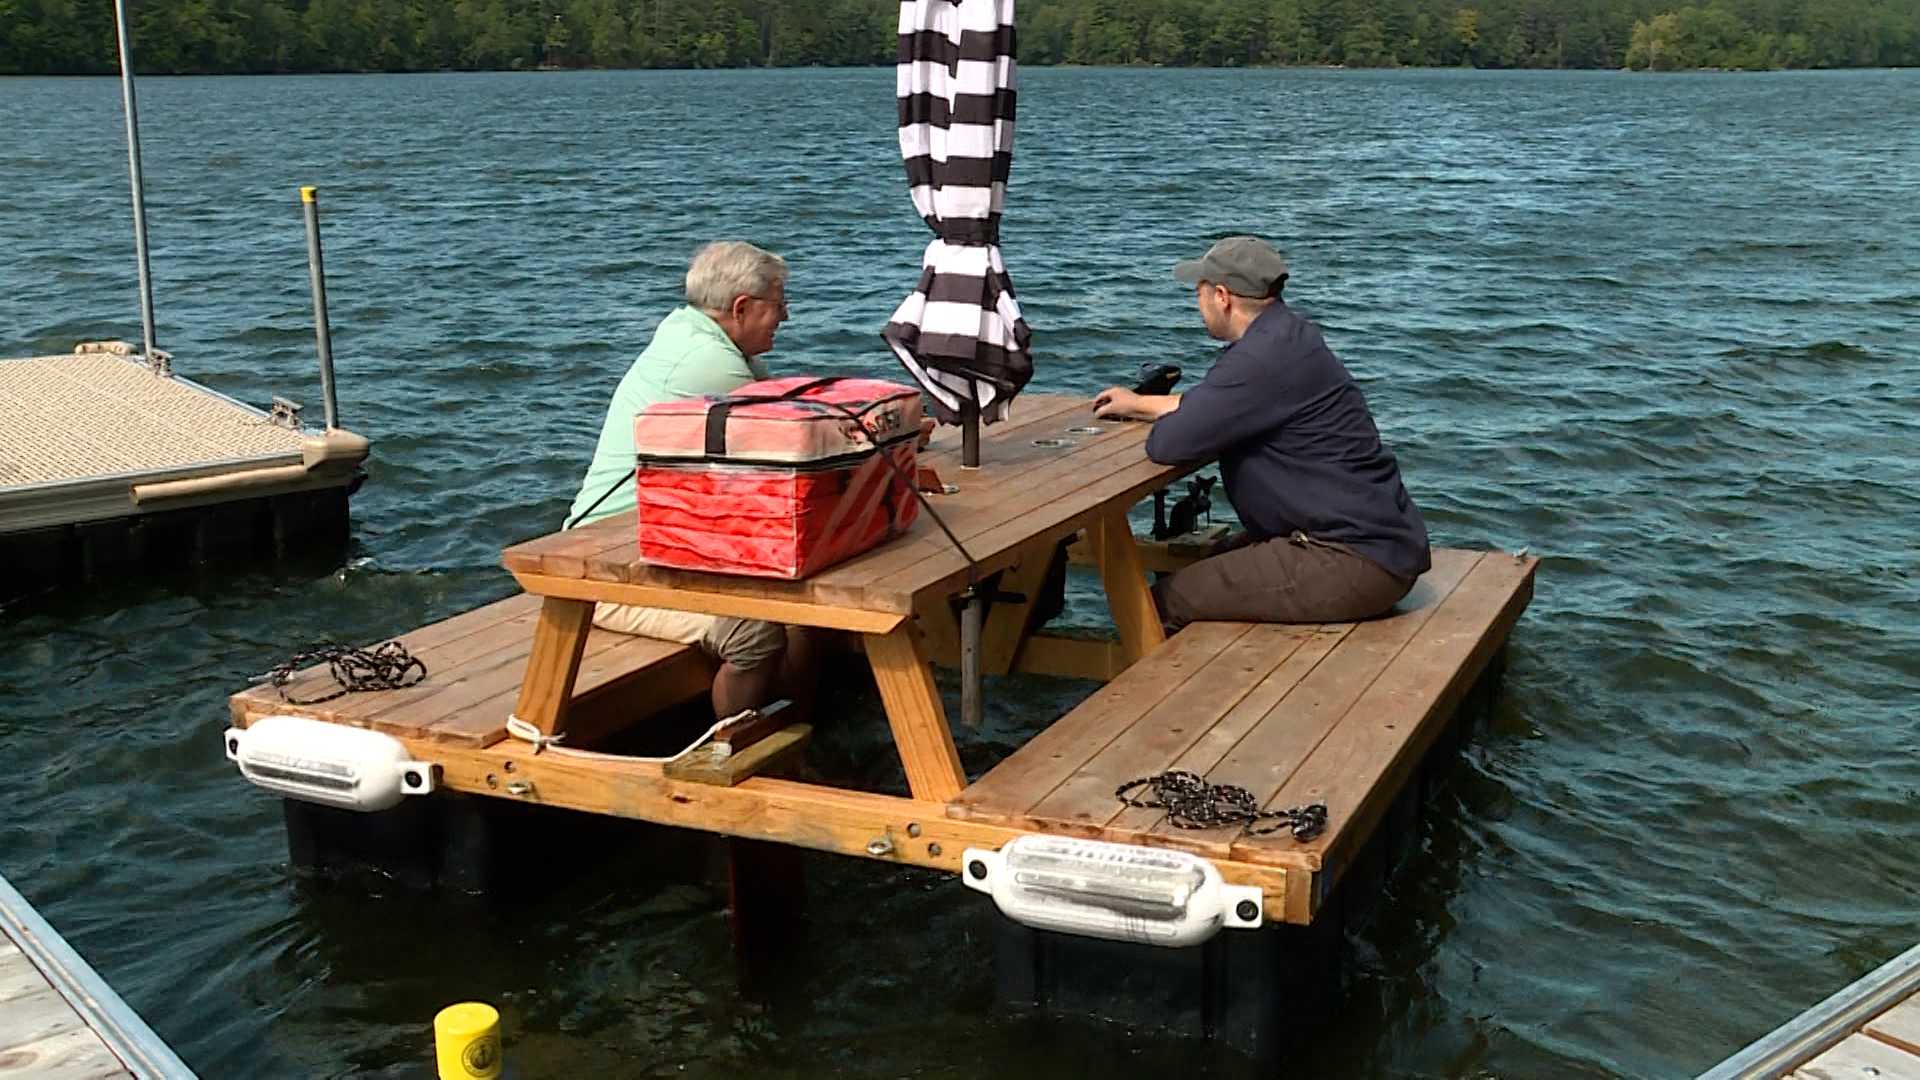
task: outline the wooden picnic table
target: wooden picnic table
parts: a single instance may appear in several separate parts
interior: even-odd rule
[[[920,461],[958,491],[929,496],[929,504],[966,548],[964,556],[925,512],[904,536],[805,580],[790,581],[669,569],[640,561],[633,512],[516,545],[503,552],[503,562],[526,591],[544,598],[515,714],[549,736],[563,733],[596,601],[734,616],[861,633],[914,798],[945,803],[967,787],[929,657],[953,654],[957,645],[950,600],[981,576],[1007,570],[1000,588],[1023,599],[995,604],[982,637],[988,672],[1003,672],[1030,636],[1033,601],[1061,540],[1084,529],[1104,584],[1125,664],[1141,659],[1164,641],[1127,512],[1142,498],[1192,470],[1150,462],[1144,453],[1148,424],[1093,419],[1087,398],[1032,394],[1018,401],[1013,418],[983,431],[981,468],[961,469],[957,434],[923,452]]]
[[[417,685],[302,706],[260,686],[231,699],[236,727],[286,712],[392,734],[451,791],[603,814],[960,873],[968,849],[993,850],[1033,833],[1187,850],[1210,859],[1229,883],[1261,888],[1267,919],[1310,925],[1348,873],[1379,865],[1385,839],[1410,836],[1423,761],[1447,738],[1472,691],[1497,686],[1498,658],[1531,597],[1537,559],[1494,551],[1433,550],[1433,568],[1391,612],[1366,622],[1309,626],[1197,623],[1164,640],[1146,573],[1179,569],[1203,553],[1135,541],[1127,513],[1142,498],[1191,470],[1148,461],[1145,424],[1093,421],[1084,399],[1036,396],[1022,399],[1016,419],[987,429],[981,470],[962,471],[954,437],[921,457],[958,491],[928,497],[974,562],[924,513],[907,535],[801,582],[679,571],[641,563],[632,513],[507,548],[502,560],[527,592],[418,630],[402,638],[431,672]],[[694,777],[652,760],[545,747],[507,724],[508,709],[549,737],[571,731],[583,743],[704,692],[713,668],[697,648],[591,629],[591,612],[599,600],[848,630],[861,635],[907,777],[908,798],[760,774],[781,746],[720,777]],[[999,575],[977,653],[983,673],[1048,672],[1107,683],[969,785],[930,666],[959,659],[960,635],[952,598]],[[1329,824],[1317,838],[1223,827],[1182,829],[1161,810],[1119,802],[1115,787],[1174,768],[1243,788],[1266,810],[1324,802]],[[1073,559],[1099,567],[1119,639],[1087,640],[1040,631],[1034,603],[1065,539],[1079,535]],[[325,693],[333,676],[317,666],[288,685],[295,699]]]

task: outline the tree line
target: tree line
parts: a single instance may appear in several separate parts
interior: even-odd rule
[[[1757,69],[1920,65],[1920,3],[1913,0],[1532,0],[1025,0],[1019,11],[1022,64],[1457,66],[1512,68]],[[152,73],[235,73],[519,69],[541,67],[711,67],[887,64],[893,62],[898,8],[894,0],[130,0],[137,67]],[[117,70],[112,0],[0,0],[0,74],[105,73]]]

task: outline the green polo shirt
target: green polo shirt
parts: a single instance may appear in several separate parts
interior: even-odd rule
[[[711,317],[689,305],[673,311],[658,325],[651,340],[616,387],[596,449],[567,517],[568,522],[607,495],[579,525],[636,509],[634,484],[635,458],[633,419],[649,405],[676,399],[728,394],[749,382],[768,378],[766,366],[758,360],[746,357]]]

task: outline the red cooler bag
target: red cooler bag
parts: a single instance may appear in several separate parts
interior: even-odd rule
[[[752,382],[727,396],[686,399],[651,406],[635,419],[639,552],[646,562],[678,568],[790,579],[804,578],[903,533],[916,518],[918,503],[912,490],[921,413],[919,390],[879,379],[795,377]]]

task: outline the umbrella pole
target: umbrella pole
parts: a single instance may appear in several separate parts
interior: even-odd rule
[[[978,403],[970,400],[961,402],[962,450],[962,466],[969,469],[978,468],[980,464],[979,439],[980,435],[980,417]]]
[[[982,726],[984,718],[983,683],[981,660],[981,641],[983,622],[984,598],[978,586],[968,589],[963,595],[965,602],[962,612],[961,627],[961,681],[962,719],[968,728],[977,729]]]

